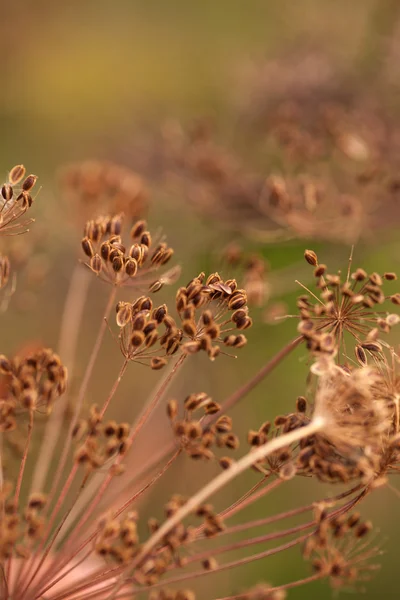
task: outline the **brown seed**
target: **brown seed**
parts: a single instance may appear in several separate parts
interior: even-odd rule
[[[9,181],[11,185],[15,185],[15,184],[19,183],[24,176],[26,171],[24,166],[22,165],[15,165],[11,170],[9,174]]]
[[[1,189],[1,194],[4,200],[8,201],[12,199],[13,195],[13,189],[11,185],[9,184],[4,184]]]
[[[101,257],[97,254],[96,254],[91,258],[90,262],[90,266],[94,273],[98,274],[101,272],[102,268],[102,264]]]
[[[317,266],[318,264],[318,259],[316,253],[312,250],[306,249],[304,253],[304,257],[307,262],[311,265],[313,266]]]
[[[177,416],[178,410],[178,404],[176,400],[172,399],[168,401],[167,408],[167,413],[168,417],[172,420],[173,419]]]
[[[159,370],[164,367],[167,363],[167,360],[161,357],[153,357],[151,360],[151,368],[154,370]]]
[[[34,186],[37,180],[37,176],[31,174],[25,179],[22,185],[22,189],[26,191],[30,191]]]
[[[81,244],[82,244],[82,248],[84,252],[89,258],[93,257],[94,253],[93,246],[89,238],[85,237],[84,239],[83,237]]]

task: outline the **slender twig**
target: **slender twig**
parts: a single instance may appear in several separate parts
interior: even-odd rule
[[[275,355],[253,376],[242,386],[223,402],[221,406],[221,410],[226,411],[231,408],[251,391],[270,373],[274,370],[276,366],[298,346],[303,340],[303,336],[299,336],[290,342]]]
[[[106,322],[114,304],[117,291],[117,287],[113,287],[110,293],[96,340],[90,356],[77,398],[74,411],[74,415],[71,421],[62,455],[55,474],[52,487],[49,496],[49,505],[54,497],[68,457],[72,441],[73,433],[76,424],[78,420],[89,383],[107,326]]]

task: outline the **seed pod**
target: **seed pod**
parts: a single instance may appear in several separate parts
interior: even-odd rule
[[[232,466],[234,462],[232,458],[228,457],[222,457],[219,459],[219,463],[222,469],[226,470]]]
[[[154,357],[151,359],[151,363],[150,365],[153,370],[159,370],[164,367],[167,363],[167,360],[161,357]]]
[[[146,221],[142,220],[140,220],[134,224],[131,230],[130,234],[133,239],[137,238],[142,235],[142,234],[145,230],[147,226]]]
[[[194,338],[196,334],[196,326],[194,322],[190,320],[183,321],[182,326],[183,331],[189,336],[189,337]]]
[[[316,253],[312,250],[306,249],[304,253],[304,257],[307,262],[311,265],[313,266],[317,266],[318,264],[318,259]]]
[[[159,291],[163,287],[163,283],[161,281],[157,280],[150,285],[149,288],[150,293],[155,293]]]
[[[357,345],[355,348],[355,354],[358,361],[362,366],[365,366],[367,363],[367,357],[365,352],[362,346],[361,345]]]
[[[25,179],[22,185],[22,189],[25,191],[30,191],[34,186],[37,180],[37,176],[31,174]]]
[[[130,277],[134,277],[137,273],[138,267],[137,262],[136,260],[132,258],[128,258],[125,263],[125,270],[126,274]]]
[[[13,189],[11,185],[9,184],[4,184],[1,189],[1,194],[3,198],[6,202],[12,199],[13,195]]]
[[[144,341],[144,337],[145,337],[142,331],[134,331],[130,339],[130,343],[133,348],[138,348]]]
[[[133,316],[132,319],[132,329],[135,330],[140,330],[140,331],[144,330],[145,323],[146,321],[145,316],[142,311]]]
[[[85,254],[90,258],[94,255],[94,251],[93,246],[89,238],[85,237],[84,239],[83,237],[81,244],[82,244],[82,248]]]
[[[164,304],[154,309],[152,314],[152,318],[159,324],[163,323],[167,314],[167,306]]]
[[[116,256],[112,261],[112,266],[114,271],[116,272],[120,272],[122,269],[124,265],[124,261],[122,256]]]
[[[96,254],[91,258],[90,262],[90,266],[93,272],[96,272],[94,273],[99,274],[101,272],[102,268],[102,262],[101,257],[97,254]]]
[[[120,302],[117,306],[117,314],[116,318],[117,324],[120,328],[125,327],[130,320],[132,315],[132,311],[131,306],[129,303],[124,302]]]
[[[167,408],[167,414],[169,418],[169,419],[174,420],[178,413],[178,404],[176,400],[172,399],[168,401]]]
[[[142,233],[142,234],[140,237],[140,243],[148,248],[150,247],[151,243],[151,236],[150,232],[146,231]]]
[[[392,272],[387,272],[385,273],[384,274],[384,278],[389,281],[393,281],[397,279],[397,277],[396,273]]]
[[[24,166],[22,165],[15,165],[11,170],[9,174],[9,181],[11,185],[14,185],[20,182],[25,175],[26,170]]]

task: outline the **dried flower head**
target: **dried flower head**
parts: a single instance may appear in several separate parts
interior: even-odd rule
[[[369,274],[361,268],[351,271],[352,255],[350,258],[346,278],[342,278],[341,272],[330,274],[325,264],[320,264],[314,251],[306,250],[304,255],[307,262],[314,267],[314,275],[316,282],[317,294],[300,284],[308,294],[299,297],[297,303],[300,315],[298,330],[306,339],[308,348],[315,353],[323,352],[333,355],[337,353],[339,364],[343,359],[346,365],[350,362],[347,345],[352,338],[356,344],[354,350],[357,361],[362,365],[366,365],[368,356],[374,358],[382,352],[382,345],[377,338],[382,333],[388,333],[399,320],[398,316],[382,310],[381,307],[389,298],[396,306],[400,301],[397,293],[387,297],[383,291],[384,280],[391,281],[396,279],[396,275],[392,273],[379,274],[374,272]]]
[[[154,281],[154,273],[167,264],[173,255],[173,251],[163,240],[153,244],[151,233],[147,230],[146,221],[138,221],[131,227],[129,246],[125,245],[121,236],[123,224],[123,214],[118,214],[112,217],[100,217],[86,223],[82,245],[83,252],[86,256],[86,264],[101,280],[116,286],[127,286],[134,285],[146,288],[153,292],[159,291],[163,285],[175,282],[180,273],[180,267],[175,267]]]
[[[11,169],[8,179],[1,187],[0,200],[0,234],[12,235],[16,235],[27,231],[27,226],[34,221],[30,219],[20,220],[32,205],[33,201],[31,192],[36,183],[37,179],[35,175],[26,175],[25,167],[22,165],[17,165]]]
[[[72,203],[79,215],[80,221],[99,216],[108,210],[113,214],[123,213],[131,220],[142,217],[147,210],[148,194],[144,182],[139,175],[124,166],[109,161],[95,160],[89,160],[65,166],[60,175],[61,185],[69,203]]]
[[[252,326],[252,320],[248,313],[246,290],[238,288],[237,283],[234,279],[224,281],[218,273],[211,274],[206,280],[205,273],[201,273],[184,287],[179,288],[176,297],[176,308],[180,318],[183,336],[189,340],[183,343],[182,349],[190,355],[204,350],[212,361],[221,353],[220,343],[229,348],[241,348],[247,343],[247,339],[243,333],[236,333],[235,330],[243,331]]]
[[[369,580],[375,570],[380,566],[369,562],[380,554],[379,548],[370,546],[370,541],[366,540],[372,529],[372,524],[368,522],[362,522],[358,513],[348,515],[343,515],[330,520],[325,518],[321,520],[315,533],[307,540],[304,550],[304,557],[310,560],[315,574],[328,577],[333,588],[356,587],[362,582]]]

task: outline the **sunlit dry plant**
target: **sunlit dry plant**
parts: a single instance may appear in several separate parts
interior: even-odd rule
[[[163,271],[174,252],[162,239],[154,242],[143,219],[133,224],[128,242],[122,235],[123,218],[119,213],[109,217],[96,215],[86,223],[82,243],[85,273],[109,295],[87,365],[73,387],[68,389],[82,318],[82,307],[75,275],[65,304],[59,354],[43,347],[0,358],[0,593],[5,600],[66,600],[140,598],[155,600],[282,600],[289,589],[320,579],[329,579],[333,587],[358,587],[376,567],[367,563],[379,553],[366,541],[372,525],[352,510],[372,491],[387,484],[389,474],[400,470],[399,417],[397,354],[381,337],[399,320],[395,314],[384,312],[383,279],[395,280],[394,273],[380,274],[348,269],[347,276],[331,275],[312,250],[306,250],[305,259],[314,267],[318,291],[300,299],[300,333],[225,400],[200,390],[181,390],[171,398],[167,391],[189,361],[198,361],[204,353],[215,367],[247,345],[247,332],[253,323],[248,304],[250,293],[228,275],[199,273],[177,289],[174,304],[154,303],[152,293],[162,293],[164,283],[174,284],[180,271]],[[312,376],[305,396],[299,395],[293,411],[272,416],[247,432],[247,444],[229,411],[237,404],[299,345],[310,356]],[[259,584],[244,592],[230,577],[222,598],[209,582],[205,591],[200,580],[263,559],[297,546],[302,548],[304,558],[311,561],[313,573],[298,580],[290,575],[282,585]],[[326,498],[313,498],[308,505],[273,514],[267,508],[261,518],[242,517],[243,511],[279,488],[290,490],[296,479],[309,477],[343,487]],[[134,387],[135,418],[130,403],[122,405],[123,420],[110,417],[110,406],[117,405],[121,382],[129,370],[149,365],[146,375],[165,367],[156,388],[143,403]],[[115,341],[122,354],[122,364],[110,390],[102,389],[93,404],[85,402],[101,348],[108,342],[113,349]],[[188,496],[182,493],[182,481],[173,481],[173,493],[157,485],[168,477],[172,464],[181,467],[189,461],[196,491]],[[248,490],[212,498],[243,473],[248,472]],[[263,266],[254,259],[247,269],[258,285],[262,283]],[[347,334],[354,338],[355,360],[349,360],[344,339]],[[39,451],[35,434],[38,421],[47,420]],[[157,491],[156,505],[150,508],[148,491]],[[140,453],[144,437],[150,442],[151,452]],[[165,428],[170,435],[164,444],[158,428]],[[117,335],[109,315],[115,307]],[[159,407],[164,415],[155,426],[154,418]],[[392,307],[399,304],[398,294],[391,293]],[[297,518],[296,525],[284,525],[288,518]],[[209,475],[205,483],[200,483],[206,468]],[[263,526],[273,525],[271,532],[260,531]],[[134,454],[140,457],[139,465],[131,462]],[[65,409],[71,399],[71,413]]]

